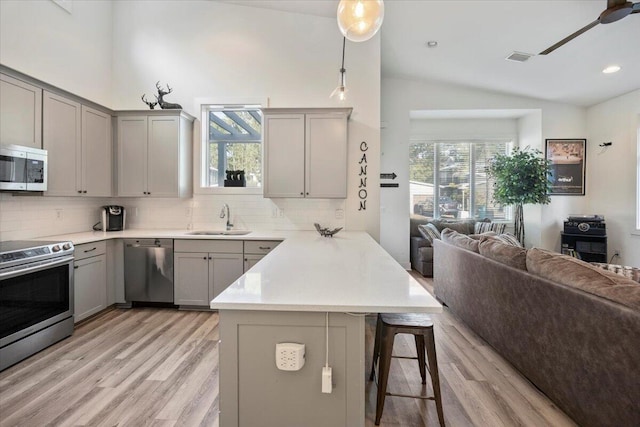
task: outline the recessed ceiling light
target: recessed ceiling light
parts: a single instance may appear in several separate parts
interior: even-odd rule
[[[602,70],[603,73],[608,74],[614,73],[620,71],[621,67],[617,65],[611,65]]]
[[[432,41],[428,41],[426,42],[426,46],[430,48],[434,48],[438,46],[438,42],[433,40]]]

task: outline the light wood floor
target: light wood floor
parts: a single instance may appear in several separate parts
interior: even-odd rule
[[[163,426],[218,426],[218,317],[216,313],[137,308],[129,310],[111,310],[77,327],[73,336],[0,373],[0,426]],[[487,345],[446,310],[442,315],[434,316],[436,342],[445,416],[448,426],[575,426],[573,422]],[[434,402],[388,396],[381,426],[438,426]],[[431,391],[430,386],[421,386],[416,361],[393,359],[388,391],[413,394]],[[376,390],[375,383],[366,383],[366,427],[373,426]],[[416,352],[412,337],[399,336],[393,349],[395,354],[412,355]],[[367,323],[367,365],[370,361],[375,318],[371,317]],[[431,281],[415,276],[430,290]]]

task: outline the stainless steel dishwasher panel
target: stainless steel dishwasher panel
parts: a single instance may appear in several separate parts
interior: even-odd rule
[[[125,299],[127,303],[136,302],[173,303],[174,299],[173,239],[125,239],[124,244],[125,258],[124,262],[125,278]]]

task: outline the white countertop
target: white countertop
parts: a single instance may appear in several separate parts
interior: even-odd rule
[[[372,313],[414,312],[437,313],[442,312],[442,306],[378,244],[367,233],[342,231],[332,238],[321,237],[316,231],[255,231],[246,235],[224,236],[188,235],[192,231],[156,229],[132,229],[118,232],[86,232],[42,237],[38,240],[70,241],[77,245],[102,240],[125,238],[219,239],[230,240],[285,240],[211,302],[210,308],[227,310],[299,311]]]
[[[289,231],[253,231],[245,235],[190,235],[193,231],[186,230],[166,229],[127,229],[129,230],[108,232],[100,231],[93,231],[40,237],[33,240],[50,241],[70,241],[75,245],[105,240],[125,238],[160,238],[183,239],[213,239],[236,240],[284,240],[293,233]]]
[[[321,237],[314,231],[292,233],[286,240],[211,302],[210,308],[226,310],[304,311],[365,313],[390,312],[415,312],[438,313],[442,311],[442,306],[386,252],[366,232],[341,232],[332,238]]]

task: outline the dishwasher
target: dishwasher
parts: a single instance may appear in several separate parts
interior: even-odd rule
[[[173,239],[124,239],[125,300],[129,303],[140,303],[149,305],[162,304],[174,304],[173,253]]]

